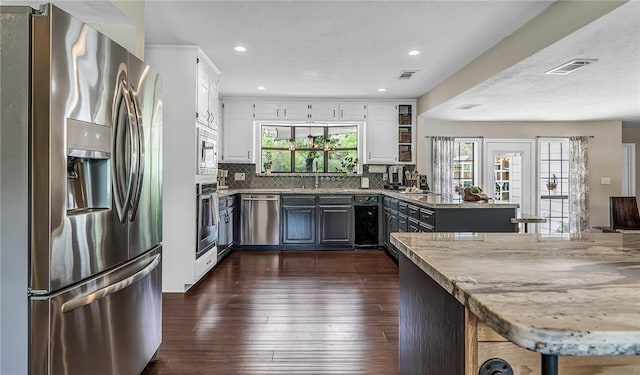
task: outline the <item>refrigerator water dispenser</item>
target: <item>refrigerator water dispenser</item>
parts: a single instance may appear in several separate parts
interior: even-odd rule
[[[67,123],[67,214],[77,214],[110,209],[111,196],[110,191],[110,167],[111,127],[69,119]]]

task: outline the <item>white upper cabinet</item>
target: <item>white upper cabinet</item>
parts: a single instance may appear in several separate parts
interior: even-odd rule
[[[200,52],[197,58],[197,96],[196,119],[202,125],[217,129],[218,123],[217,115],[218,111],[217,104],[218,100],[217,79],[219,72],[215,66]]]
[[[362,121],[366,119],[367,107],[367,103],[353,102],[355,103],[347,102],[343,103],[335,102],[315,102],[311,104],[310,119],[314,121]]]
[[[280,104],[271,102],[257,102],[253,104],[253,118],[260,120],[271,120],[280,119]]]
[[[366,125],[366,145],[365,164],[388,164],[397,162],[398,132],[396,121],[398,111],[396,103],[370,103],[368,106],[368,113]]]
[[[210,84],[208,68],[205,63],[200,63],[201,58],[198,56],[197,71],[197,108],[196,117],[198,122],[203,125],[208,126],[208,113],[209,97],[208,99],[209,91],[209,84]]]
[[[225,102],[223,105],[223,115],[224,119],[222,132],[223,146],[223,154],[221,162],[228,163],[254,163],[253,149],[254,135],[253,131],[252,104],[249,102]]]
[[[318,102],[316,103],[311,103],[310,114],[311,120],[316,121],[327,121],[338,120],[340,115],[338,102]]]
[[[284,120],[299,120],[308,121],[309,117],[309,104],[305,102],[287,102],[281,104],[282,118]]]
[[[253,111],[254,119],[259,120],[289,120],[308,121],[309,117],[309,104],[305,102],[285,102],[281,103],[275,102],[255,102],[253,105]]]
[[[217,74],[210,77],[209,91],[208,102],[209,122],[209,126],[215,129],[218,129],[220,124],[219,113],[218,87]]]
[[[366,119],[367,109],[367,103],[357,103],[340,103],[339,114],[339,120],[361,121]]]

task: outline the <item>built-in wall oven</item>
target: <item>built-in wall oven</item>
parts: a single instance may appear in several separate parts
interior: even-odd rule
[[[217,132],[214,130],[207,130],[200,128],[198,130],[198,166],[197,170],[199,175],[211,175],[215,178],[217,177],[218,169],[218,157]]]
[[[218,226],[219,222],[218,209],[218,202],[217,183],[201,183],[197,185],[197,238],[196,259],[210,250],[217,251],[215,248],[218,238]]]

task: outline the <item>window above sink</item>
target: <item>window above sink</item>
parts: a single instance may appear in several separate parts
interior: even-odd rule
[[[261,175],[270,174],[328,174],[361,173],[361,167],[360,158],[362,146],[362,123],[336,123],[332,124],[306,123],[301,124],[285,123],[263,122],[258,124],[260,135],[258,154],[259,159],[256,165],[256,173]]]

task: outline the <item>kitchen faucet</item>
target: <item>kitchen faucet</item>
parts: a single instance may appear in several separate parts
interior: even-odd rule
[[[316,159],[315,164],[315,189],[318,189],[319,187],[319,179],[318,166],[318,162]]]

